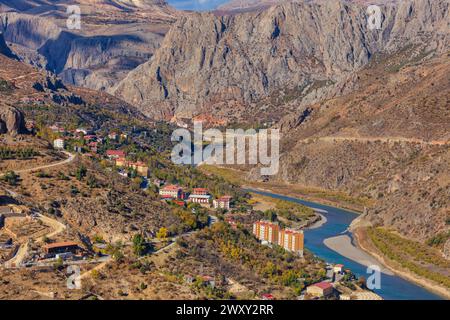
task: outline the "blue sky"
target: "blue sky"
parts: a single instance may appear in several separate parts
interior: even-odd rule
[[[230,0],[167,0],[169,4],[178,9],[185,10],[189,10],[202,11],[215,9],[218,5],[228,2]]]

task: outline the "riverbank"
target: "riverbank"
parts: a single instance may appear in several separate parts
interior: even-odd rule
[[[321,240],[324,246],[343,257],[360,265],[360,266],[377,265],[381,267],[385,274],[391,277],[395,277],[396,276],[410,283],[425,289],[442,298],[448,299],[449,298],[439,285],[431,283],[424,279],[420,280],[419,278],[408,272],[387,264],[385,260],[381,256],[372,254],[362,246],[360,244],[360,239],[355,236],[352,243],[351,239],[347,235],[347,239],[338,237],[344,234],[342,233],[350,230],[354,236],[355,235],[354,230],[372,225],[363,219],[362,214],[347,223],[349,223],[347,230],[342,230],[327,241]],[[253,188],[249,191],[261,192],[268,196],[272,193],[272,197],[278,199],[278,196],[285,197],[289,197],[293,199],[301,199],[300,197],[293,195],[287,196],[259,188],[257,189]],[[343,209],[333,206],[337,210],[342,211]],[[308,204],[308,206],[313,207],[313,203]],[[331,206],[323,203],[319,205]],[[365,273],[365,269],[361,272]]]
[[[390,260],[379,252],[374,246],[369,239],[367,234],[364,228],[356,228],[353,232],[354,238],[356,243],[359,248],[376,259],[378,261],[384,266],[400,277],[423,287],[446,299],[450,299],[450,291],[446,288],[437,284],[431,282],[427,279],[419,276],[408,270],[400,266],[395,262]]]
[[[316,229],[321,227],[325,224],[327,223],[327,219],[324,215],[319,213],[316,210],[316,213],[320,218],[321,219],[308,226],[307,225],[307,229]]]
[[[219,176],[231,183],[239,185],[243,188],[253,189],[282,195],[290,197],[297,197],[308,201],[321,203],[329,206],[344,209],[359,214],[363,211],[365,207],[369,207],[373,205],[373,200],[352,197],[342,192],[337,192],[316,188],[308,187],[296,184],[292,184],[279,181],[275,182],[268,182],[250,181],[244,179],[248,172],[232,168],[207,165],[202,165],[198,167],[203,173],[215,175]]]
[[[382,273],[390,275],[394,274],[390,269],[380,264],[380,261],[364,251],[353,245],[351,239],[348,235],[342,235],[330,238],[324,240],[324,243],[327,247],[343,256],[356,262],[367,267],[375,265],[379,266]]]
[[[310,202],[313,202],[330,207],[351,212],[357,214],[361,214],[365,205],[360,200],[350,201],[342,201],[345,197],[339,201],[335,198],[331,200],[328,198],[324,199],[317,196],[313,196],[309,193],[299,192],[299,190],[292,185],[284,183],[270,183],[242,181],[244,175],[243,171],[226,168],[211,167],[204,173],[218,175],[231,182],[244,188],[251,189],[261,192],[272,193],[276,199],[276,195],[300,199]],[[409,288],[411,283],[419,287],[424,288],[435,295],[449,299],[450,296],[446,290],[439,286],[429,282],[429,280],[422,279],[409,272],[388,263],[385,258],[367,248],[360,237],[356,234],[355,230],[366,226],[361,215],[354,222],[360,221],[356,225],[351,227],[350,229],[354,236],[354,241],[357,248],[362,251],[371,256],[377,264],[389,270],[399,278],[410,283],[403,285]],[[339,254],[343,257],[359,264],[364,265],[357,261],[329,248],[320,239],[320,243],[331,250]],[[402,294],[396,294],[391,290],[390,296],[395,299],[404,299]],[[399,285],[397,281],[389,280],[390,285]],[[420,296],[428,298],[428,295],[421,293]],[[313,244],[318,248],[318,243]],[[408,290],[417,291],[412,288]],[[334,194],[329,191],[328,194]],[[356,265],[355,268],[359,269]]]

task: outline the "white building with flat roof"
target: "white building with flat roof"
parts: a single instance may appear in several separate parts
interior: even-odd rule
[[[65,143],[64,139],[58,138],[59,139],[55,139],[53,143],[54,148],[60,150],[64,149],[65,145]]]

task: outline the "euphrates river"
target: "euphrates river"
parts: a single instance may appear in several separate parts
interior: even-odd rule
[[[355,213],[345,210],[299,199],[262,191],[251,189],[246,189],[247,191],[275,198],[289,201],[299,203],[312,208],[327,211],[323,214],[327,217],[327,222],[318,228],[305,230],[305,247],[317,256],[327,262],[335,264],[338,263],[343,264],[346,268],[351,270],[356,276],[368,278],[367,267],[345,257],[325,246],[324,241],[325,239],[344,234],[349,234],[347,230],[352,221],[358,216]],[[395,275],[392,276],[381,273],[381,289],[375,289],[374,292],[387,300],[433,300],[442,299],[441,297],[429,291],[424,288]]]

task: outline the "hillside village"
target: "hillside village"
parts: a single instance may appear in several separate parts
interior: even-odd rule
[[[23,181],[21,172],[10,171],[1,178],[9,185],[8,191],[2,198],[0,220],[0,255],[3,268],[7,270],[58,268],[77,264],[87,271],[95,266],[122,261],[129,250],[139,257],[138,261],[170,253],[174,245],[183,247],[189,237],[196,238],[208,228],[227,228],[231,232],[248,232],[253,235],[246,241],[254,241],[253,246],[259,241],[267,250],[276,251],[281,247],[304,261],[303,233],[292,228],[281,229],[278,222],[266,221],[267,214],[253,210],[253,205],[247,201],[253,197],[233,188],[218,189],[214,180],[192,186],[174,184],[175,180],[152,165],[152,160],[133,145],[134,132],[104,133],[84,128],[67,129],[57,124],[38,127],[33,123],[27,122],[26,126],[31,135],[46,137],[52,153],[62,153],[58,174],[62,180],[85,180],[91,191],[99,187],[97,179],[89,175],[89,164],[78,165],[72,177],[63,173],[65,160],[100,163],[109,174],[117,174],[131,188],[149,193],[169,210],[180,210],[200,220],[183,231],[163,226],[150,232],[136,233],[121,242],[109,242],[99,235],[92,235],[89,240],[82,241],[67,230],[74,228],[63,220],[65,210],[58,205],[52,205],[44,210],[21,203],[21,197],[15,199],[15,190]],[[315,279],[322,280],[303,287],[304,291],[299,291],[299,297],[305,299],[349,297],[356,288],[356,280],[349,270],[326,264],[323,274]],[[191,272],[181,277],[182,285],[220,296],[229,289],[239,286],[235,280],[224,277],[218,270],[195,274]],[[265,289],[256,298],[267,300],[282,298],[282,294]],[[29,171],[38,179],[52,179],[53,174],[44,168]],[[253,292],[259,285],[255,284],[244,292]],[[226,296],[232,298],[235,294],[233,288]],[[72,188],[72,197],[81,191]],[[276,219],[271,212],[271,219]],[[31,155],[21,161],[35,156]],[[316,218],[313,214],[309,219]]]
[[[45,23],[55,14],[63,25],[64,15],[54,11],[40,17],[14,12],[12,21],[2,15],[0,35],[0,299],[63,300],[381,300],[386,291],[370,290],[356,259],[328,247],[332,260],[315,250],[308,233],[327,224],[327,214],[310,204],[314,202],[364,212],[350,223],[335,222],[352,248],[393,270],[389,290],[403,292],[402,284],[418,283],[412,296],[432,298],[449,295],[450,217],[448,207],[448,87],[449,55],[445,0],[426,2],[413,1],[405,15],[394,6],[384,18],[397,28],[377,33],[364,29],[365,19],[362,8],[336,1],[315,7],[315,2],[283,4],[272,9],[227,17],[208,13],[180,14],[162,1],[152,8],[164,7],[153,16],[141,16],[122,37],[124,20],[132,11],[115,8],[112,14],[88,17],[89,33],[68,36],[58,25],[59,38],[53,40],[54,25]],[[253,167],[239,166],[229,174],[226,167],[176,165],[170,160],[171,134],[176,128],[189,128],[192,121],[202,120],[207,128],[279,128],[282,133],[280,171],[275,176],[260,176]],[[276,194],[311,200],[297,202],[258,194],[252,186]],[[72,271],[79,275],[73,288],[68,283]],[[350,28],[336,28],[331,19],[338,17],[338,26],[348,24]],[[127,33],[144,36],[142,44]],[[91,61],[85,65],[74,65],[82,60]],[[319,238],[324,251],[326,238]],[[26,43],[8,43],[21,38]],[[112,34],[117,35],[117,42],[109,40]],[[423,29],[432,20],[436,25]]]

